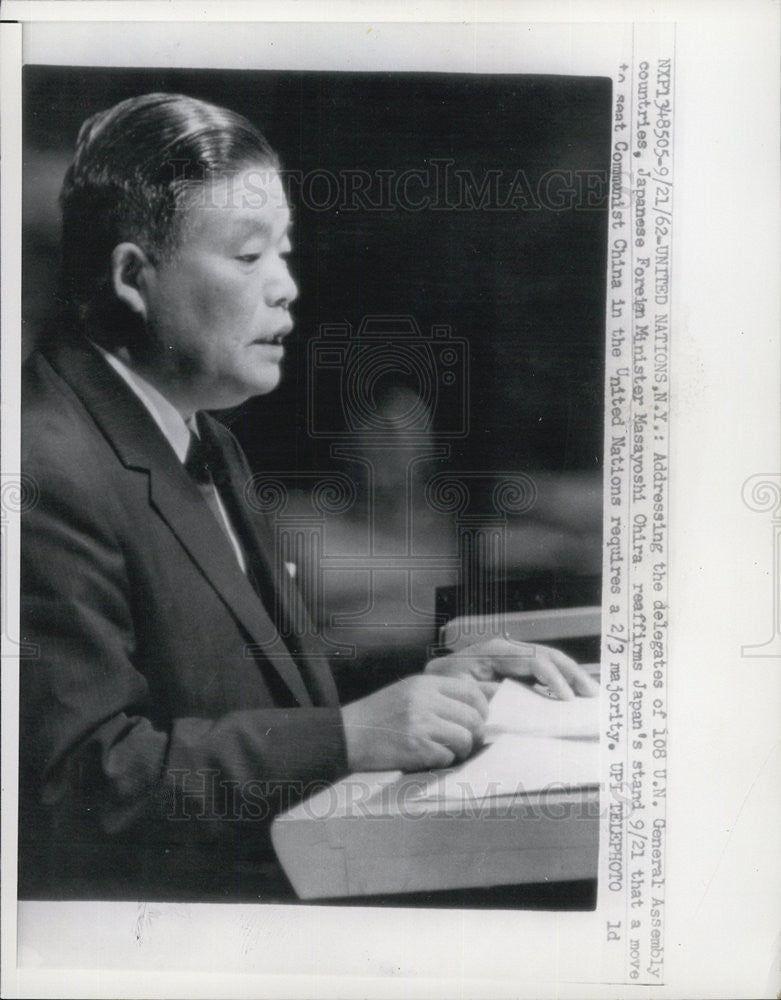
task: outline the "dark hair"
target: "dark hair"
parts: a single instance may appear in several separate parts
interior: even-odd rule
[[[69,321],[83,330],[89,319],[113,326],[126,324],[130,318],[114,297],[110,279],[110,259],[113,248],[123,241],[135,242],[154,259],[174,250],[181,230],[179,223],[194,189],[208,181],[256,165],[280,169],[278,157],[260,131],[244,117],[232,111],[187,96],[164,93],[152,93],[128,99],[86,120],[79,131],[74,159],[65,176],[60,198],[63,219],[62,242],[61,303]]]

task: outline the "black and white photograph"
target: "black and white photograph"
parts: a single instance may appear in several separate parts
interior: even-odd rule
[[[297,898],[367,897],[396,905],[594,906],[597,862],[598,762],[605,268],[612,86],[606,78],[367,73],[162,72],[27,66],[24,73],[25,119],[22,472],[36,498],[22,518],[22,629],[21,722],[20,895],[30,898],[281,902]],[[301,801],[301,808],[270,835],[271,822]]]
[[[769,710],[779,682],[778,473],[773,464],[772,391],[774,252],[766,239],[756,294],[738,310],[725,285],[701,292],[727,266],[694,221],[714,208],[713,177],[695,169],[716,126],[714,62],[733,28],[739,103],[768,79],[772,43],[748,69],[766,4],[741,31],[723,10],[697,76],[693,40],[707,16],[596,17],[583,24],[531,16],[427,22],[252,18],[54,21],[18,5],[22,24],[4,23],[3,131],[3,980],[10,996],[54,984],[55,995],[258,996],[539,996],[708,995],[717,972],[692,985],[710,939],[721,950],[737,905],[754,910],[740,962],[717,975],[726,996],[777,990],[778,868],[769,842],[777,758]],[[771,206],[779,201],[766,149],[770,105],[713,164],[714,176],[732,177],[751,150]],[[754,204],[734,190],[722,205],[726,225],[754,219]],[[739,747],[718,730],[741,719],[754,727]]]

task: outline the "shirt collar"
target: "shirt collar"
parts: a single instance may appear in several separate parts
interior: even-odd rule
[[[132,369],[116,355],[108,352],[99,344],[91,342],[115,371],[119,374],[148,411],[173,449],[180,462],[184,463],[191,438],[191,431],[197,434],[197,424],[193,417],[188,425],[171,402],[164,397],[152,384]]]

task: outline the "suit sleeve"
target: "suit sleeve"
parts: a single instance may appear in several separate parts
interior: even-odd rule
[[[80,830],[79,836],[141,838],[147,842],[220,837],[236,818],[264,820],[313,789],[346,774],[344,734],[339,708],[236,709],[214,719],[189,717],[161,720],[150,708],[147,680],[134,665],[136,630],[125,557],[115,531],[117,501],[107,483],[102,489],[92,469],[50,468],[38,474],[28,466],[40,489],[37,504],[22,517],[22,637],[35,646],[37,654],[21,663],[21,735],[27,787],[33,785],[38,802],[56,813],[59,824]]]

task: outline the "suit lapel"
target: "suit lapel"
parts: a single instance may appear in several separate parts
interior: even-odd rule
[[[284,564],[284,556],[266,516],[250,509],[247,497],[247,486],[251,477],[251,472],[239,447],[229,430],[212,418],[207,417],[202,423],[203,429],[218,446],[228,475],[228,487],[237,503],[237,509],[233,513],[242,523],[242,533],[248,541],[258,565],[258,572],[266,575],[275,599],[275,620],[286,624],[285,637],[295,656],[313,700],[316,704],[339,705],[338,694],[324,648],[314,641],[312,624],[297,586]]]
[[[311,700],[298,669],[266,609],[238,565],[224,533],[215,525],[213,514],[147,410],[125,383],[89,344],[62,345],[50,358],[52,364],[81,399],[125,466],[149,472],[150,503],[176,536],[187,553],[276,670],[299,704],[310,705]]]

